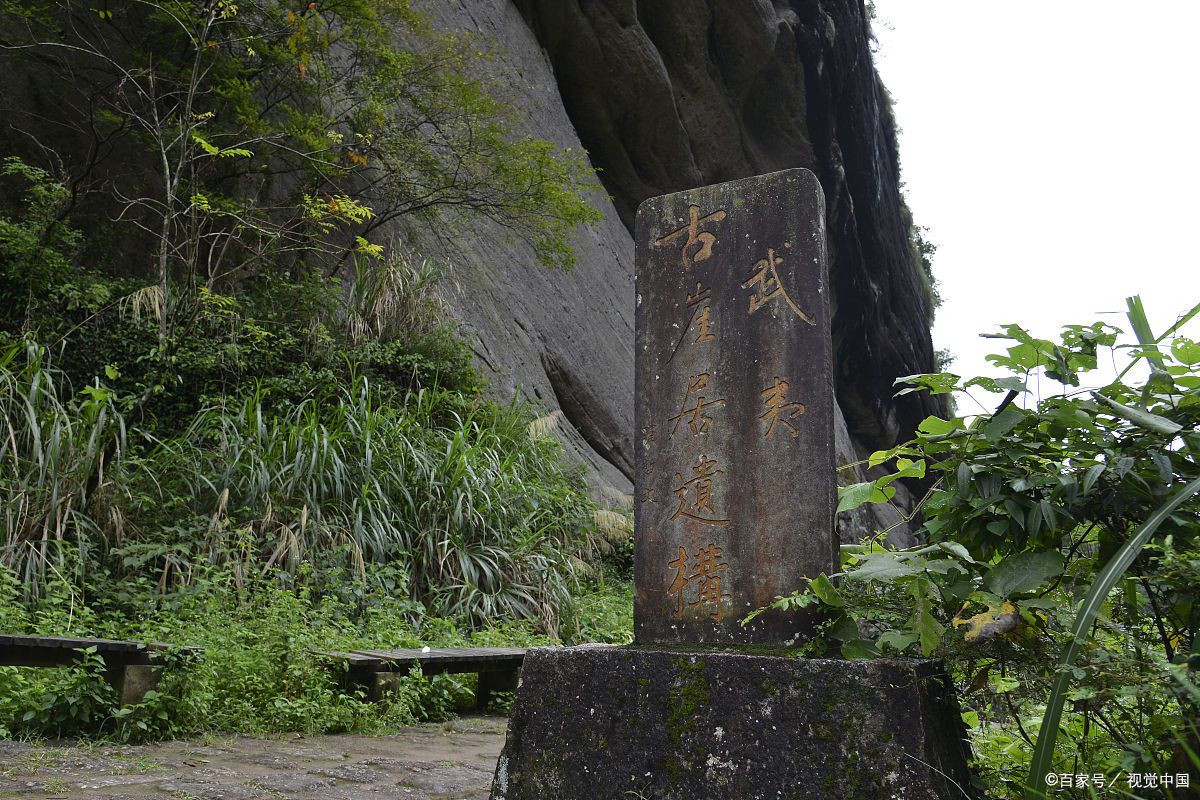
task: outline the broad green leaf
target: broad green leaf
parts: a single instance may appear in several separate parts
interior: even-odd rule
[[[856,570],[846,573],[846,579],[866,581],[876,580],[889,581],[897,578],[920,574],[924,570],[920,564],[908,559],[900,558],[891,553],[881,553],[868,555]]]
[[[924,478],[926,473],[926,463],[923,459],[914,461],[901,457],[897,457],[897,471],[889,475],[881,477],[875,481],[876,487],[882,490],[886,486],[896,480],[904,478]],[[888,500],[893,495],[888,494]]]
[[[1047,579],[1062,574],[1064,566],[1061,554],[1055,551],[1035,551],[1018,553],[1007,557],[988,571],[984,578],[984,586],[999,597],[1006,598],[1014,594],[1033,591],[1041,586]]]
[[[1096,482],[1104,471],[1107,466],[1103,463],[1099,463],[1090,467],[1085,474],[1083,486],[1083,491],[1085,494],[1091,491]]]
[[[813,592],[821,601],[827,605],[837,607],[844,607],[845,601],[826,574],[822,573],[815,578],[811,579],[808,582]]]
[[[875,503],[886,502],[894,496],[896,490],[891,487],[879,488],[874,481],[869,481],[838,488],[839,502],[837,509],[837,513],[854,509],[866,503],[871,502]]]
[[[974,386],[979,386],[986,391],[996,393],[1009,391],[1024,392],[1028,391],[1027,385],[1020,379],[1014,376],[999,378],[993,378],[980,376],[972,379],[963,385],[965,389]]]
[[[937,547],[942,550],[949,553],[959,559],[971,564],[978,563],[971,556],[965,546],[956,542],[938,542]]]
[[[1040,503],[1035,503],[1029,507],[1026,515],[1024,525],[1025,529],[1031,537],[1036,537],[1041,529],[1043,519],[1042,515],[1043,511],[1042,507]]]
[[[1043,499],[1039,503],[1043,520],[1048,528],[1052,533],[1058,530],[1058,522],[1057,515],[1052,505],[1047,500]]]
[[[837,621],[828,631],[829,637],[836,641],[847,642],[860,638],[860,632],[856,623],[849,615],[842,614]]]
[[[913,448],[910,443],[905,443],[886,450],[875,451],[868,457],[868,467],[873,468],[882,464],[897,456],[902,455],[920,456],[921,452]]]
[[[999,694],[1007,693],[1019,688],[1020,683],[1017,679],[1010,677],[997,675],[990,681],[992,690]]]
[[[934,416],[928,416],[919,424],[918,429],[922,432],[932,435],[945,435],[953,432],[961,427],[962,421],[957,418],[947,420]]]
[[[940,624],[932,614],[932,604],[923,590],[918,586],[913,586],[913,592],[915,606],[912,622],[913,629],[918,634],[922,655],[928,656],[939,646],[946,628]]]
[[[1010,497],[1004,500],[1005,509],[1009,516],[1023,528],[1025,527],[1026,512],[1020,503],[1015,499]]]
[[[1063,601],[1049,598],[1028,598],[1019,600],[1019,607],[1023,609],[1051,610],[1056,609],[1063,605]]]
[[[969,463],[963,460],[956,469],[956,481],[958,485],[960,493],[964,492],[969,485],[973,474]]]
[[[872,468],[884,463],[894,457],[896,448],[891,449],[876,451],[871,454],[868,459],[868,467]]]
[[[1200,344],[1184,337],[1176,338],[1172,343],[1172,354],[1180,363],[1192,366],[1200,364]]]
[[[1003,536],[1007,534],[1011,526],[1009,520],[1000,519],[989,522],[986,526],[986,530],[996,536]]]
[[[881,635],[877,640],[876,645],[881,652],[888,647],[900,652],[904,651],[910,646],[919,640],[919,635],[914,633],[906,633],[896,630],[889,630]]]
[[[872,642],[861,639],[857,639],[846,642],[840,648],[841,655],[849,660],[877,658],[882,655]]]
[[[1025,417],[1026,413],[1017,406],[1010,404],[1003,409],[1000,413],[992,417],[984,427],[983,434],[988,441],[995,444],[1015,428]]]
[[[946,394],[956,390],[960,376],[950,373],[930,373],[926,374],[917,374],[895,378],[893,386],[906,385],[910,386],[897,392],[895,396],[900,396],[925,389],[929,390],[931,394]]]

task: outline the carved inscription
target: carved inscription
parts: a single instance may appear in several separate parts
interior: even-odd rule
[[[713,506],[715,493],[713,480],[724,475],[724,470],[718,469],[718,460],[708,458],[702,455],[697,464],[692,467],[693,477],[685,479],[682,473],[676,473],[675,480],[677,484],[674,493],[678,501],[678,507],[671,520],[683,518],[709,525],[722,526],[729,524],[730,519],[717,517]]]
[[[723,208],[700,217],[700,207],[696,205],[689,205],[689,223],[655,240],[657,246],[664,246],[687,234],[680,252],[684,269],[690,268],[695,262],[704,261],[710,258],[717,238],[713,233],[700,230],[702,225],[709,222],[720,222],[726,220],[727,214]]]
[[[700,344],[715,340],[716,336],[711,333],[711,308],[707,301],[711,295],[711,289],[704,288],[701,282],[697,281],[694,293],[687,294],[686,302],[688,307],[692,309],[691,320],[688,326],[688,333],[696,326],[698,334],[691,344]]]
[[[753,263],[754,273],[741,285],[752,290],[748,306],[748,314],[752,314],[774,299],[783,299],[794,313],[810,325],[816,325],[815,321],[794,302],[779,279],[778,267],[784,263],[782,256],[776,254],[775,248],[768,246],[766,258]],[[791,248],[790,243],[784,242],[784,248]]]
[[[667,592],[675,597],[675,619],[683,619],[685,607],[696,610],[699,615],[717,622],[723,621],[725,608],[731,595],[722,590],[722,572],[729,570],[729,564],[722,560],[722,548],[713,544],[696,551],[690,574],[688,556],[685,547],[678,547],[677,556],[667,566],[674,576]],[[695,599],[685,601],[685,594],[694,584],[695,588]]]
[[[693,435],[708,432],[713,419],[706,413],[711,409],[719,409],[725,405],[725,399],[719,399],[707,401],[705,395],[698,394],[706,387],[711,374],[706,372],[690,378],[687,391],[685,393],[681,410],[669,420],[674,423],[672,430],[672,435],[677,432],[681,422],[686,421],[687,427]],[[688,405],[694,399],[694,405]]]
[[[739,621],[750,611],[803,587],[803,579],[833,569],[836,550],[832,527],[835,498],[828,293],[824,272],[823,211],[816,177],[802,170],[789,171],[647,200],[638,211],[637,358],[638,362],[635,585],[635,631],[638,642],[793,642],[812,625],[803,613],[768,611],[744,626]]]
[[[806,408],[802,403],[788,401],[787,394],[790,384],[776,376],[772,385],[763,390],[760,394],[767,409],[759,418],[767,423],[762,435],[769,438],[774,432],[777,424],[781,424],[794,438],[798,436],[798,430],[789,420],[796,418],[805,412]]]

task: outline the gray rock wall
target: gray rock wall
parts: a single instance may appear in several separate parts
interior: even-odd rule
[[[513,238],[497,224],[482,220],[446,237],[439,226],[421,222],[396,225],[395,233],[429,257],[446,260],[451,267],[444,287],[450,307],[470,339],[479,365],[496,395],[507,398],[517,391],[555,417],[555,432],[590,468],[593,485],[618,505],[631,493],[633,468],[633,248],[631,236],[604,191],[596,191],[592,201],[606,215],[603,222],[578,231],[574,241],[578,264],[570,274],[540,267],[530,246]],[[528,133],[578,151],[583,147],[563,106],[550,64],[528,26],[509,0],[438,0],[423,7],[441,27],[473,30],[495,41],[501,49],[497,61],[490,62],[528,116]]]
[[[917,279],[907,239],[909,220],[901,205],[894,124],[872,62],[865,11],[860,0],[516,0],[554,65],[565,107],[627,226],[638,203],[649,196],[794,167],[808,167],[820,176],[827,202],[835,308],[834,328],[839,397],[851,436],[866,449],[888,446],[940,406],[921,396],[891,399],[894,377],[932,369],[933,353],[928,333],[926,300]]]
[[[519,386],[535,401],[564,412],[561,432],[597,470],[602,483],[626,493],[632,468],[632,242],[628,231],[638,202],[650,196],[797,166],[815,170],[827,197],[834,309],[833,328],[839,405],[839,463],[851,463],[905,435],[938,405],[918,395],[892,399],[895,377],[933,369],[933,353],[926,321],[926,304],[910,257],[907,217],[901,206],[894,129],[871,59],[863,7],[856,0],[452,0],[426,5],[443,25],[472,29],[494,37],[505,51],[500,63],[529,113],[529,131],[565,146],[586,147],[610,198],[596,198],[606,222],[578,233],[579,268],[568,276],[538,268],[529,249],[506,242],[503,232],[482,224],[475,237],[457,241],[455,313],[473,330],[480,364],[502,394]],[[842,535],[847,541],[885,521],[873,512],[842,516]],[[451,252],[425,233],[416,236],[431,253]],[[842,473],[843,483],[862,479],[857,469]]]

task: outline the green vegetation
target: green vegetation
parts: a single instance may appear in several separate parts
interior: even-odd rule
[[[628,640],[630,615],[628,522],[623,514],[596,509],[552,438],[536,435],[535,409],[486,399],[467,346],[437,297],[438,284],[454,265],[418,260],[396,244],[388,222],[422,215],[447,232],[494,224],[531,244],[545,265],[570,268],[572,229],[599,216],[584,197],[595,181],[583,157],[521,133],[522,119],[507,88],[481,77],[496,54],[482,38],[436,30],[404,0],[344,0],[296,6],[265,0],[199,5],[171,0],[100,8],[64,1],[5,5],[0,12],[0,64],[63,102],[7,120],[0,137],[0,588],[0,631],[152,640],[203,647],[202,655],[172,657],[161,686],[139,706],[119,708],[94,655],[72,669],[0,668],[0,735],[105,735],[127,740],[223,730],[248,732],[374,730],[448,713],[471,692],[470,679],[410,677],[388,703],[371,704],[339,687],[338,668],[321,663],[316,651],[364,647]]]
[[[204,647],[204,656],[172,665],[163,689],[137,708],[118,709],[95,658],[80,668],[57,670],[0,669],[0,726],[13,734],[106,732],[123,738],[174,735],[214,728],[247,731],[360,729],[446,713],[463,687],[448,678],[414,681],[387,706],[371,706],[338,690],[336,672],[316,664],[315,650],[356,647],[627,640],[631,597],[604,578],[624,571],[620,551],[602,559],[598,526],[611,512],[596,513],[575,474],[564,469],[553,441],[529,436],[530,413],[434,385],[411,392],[371,385],[360,362],[337,394],[315,392],[295,403],[281,401],[259,382],[243,396],[202,408],[180,432],[168,436],[131,423],[122,409],[133,400],[101,379],[73,393],[66,375],[48,366],[45,350],[26,342],[0,348],[0,501],[5,507],[0,585],[0,629],[12,632],[150,639]]]
[[[1046,772],[1106,774],[1194,772],[1200,747],[1197,672],[1200,668],[1200,510],[1197,424],[1200,420],[1200,346],[1177,332],[1200,306],[1160,336],[1153,335],[1138,298],[1131,298],[1129,318],[1138,344],[1117,346],[1118,330],[1106,324],[1065,326],[1059,343],[1037,338],[1013,324],[995,336],[1012,344],[989,360],[1010,375],[967,379],[944,373],[902,378],[903,391],[1005,393],[995,412],[924,421],[913,440],[870,456],[869,467],[892,467],[875,480],[842,488],[840,509],[889,500],[900,477],[927,481],[919,546],[901,551],[884,545],[884,534],[860,545],[843,547],[843,571],[837,584],[824,575],[810,581],[810,591],[777,601],[780,606],[821,604],[831,613],[818,649],[835,648],[850,659],[912,653],[949,659],[963,695],[979,772],[993,797],[1042,796]],[[1115,381],[1096,391],[1080,389],[1081,376],[1111,352],[1126,354],[1129,365]],[[1089,788],[1059,788],[1055,795],[1089,797]],[[1150,374],[1140,383],[1125,380],[1138,363]],[[1036,396],[1034,391],[1056,383],[1061,390]]]

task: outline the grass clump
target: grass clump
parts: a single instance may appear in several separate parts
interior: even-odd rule
[[[390,702],[378,707],[345,690],[319,651],[365,648],[548,643],[574,639],[627,640],[628,594],[609,587],[588,598],[604,570],[594,536],[596,514],[577,473],[563,466],[554,440],[529,436],[530,412],[436,388],[387,395],[359,375],[340,391],[275,406],[261,387],[241,399],[204,407],[178,435],[160,437],[126,420],[120,394],[99,381],[77,393],[36,345],[0,348],[0,446],[3,549],[0,553],[0,627],[9,632],[154,640],[202,648],[202,655],[171,659],[162,686],[137,707],[117,708],[97,658],[60,670],[0,669],[0,726],[12,735],[106,734],[123,739],[183,735],[210,729],[242,732],[367,730],[447,714],[470,693],[469,678],[409,678]]]

